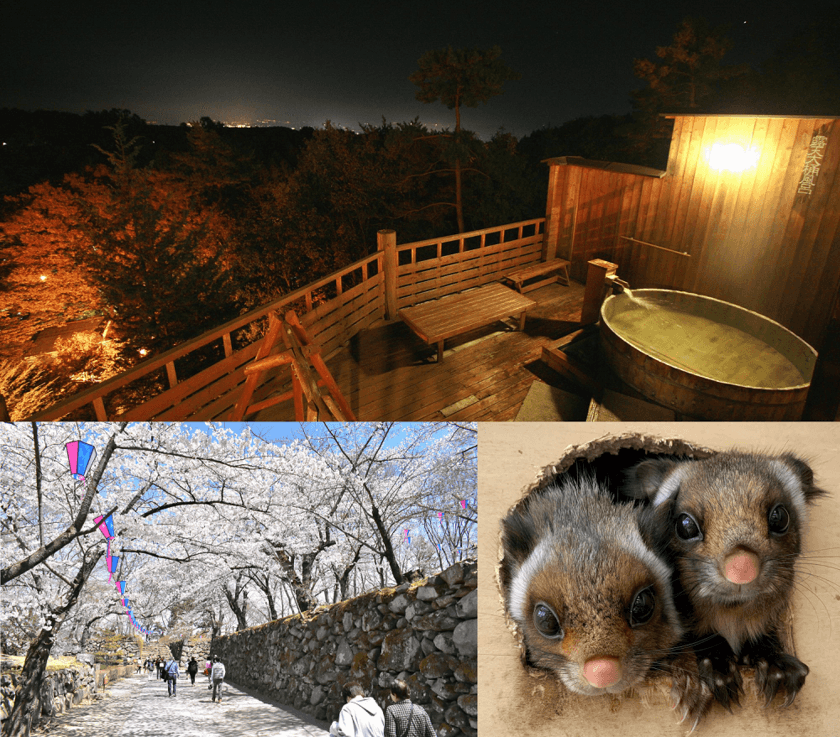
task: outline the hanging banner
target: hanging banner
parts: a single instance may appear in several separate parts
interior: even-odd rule
[[[65,445],[71,474],[74,479],[83,482],[85,481],[85,474],[90,463],[96,455],[95,447],[82,441],[73,441]]]
[[[114,537],[114,525],[111,514],[106,518],[104,520],[102,516],[98,516],[94,518],[94,524],[98,526],[100,530],[107,540]]]

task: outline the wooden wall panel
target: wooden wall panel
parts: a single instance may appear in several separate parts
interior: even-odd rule
[[[619,263],[619,275],[635,287],[658,286],[696,292],[732,302],[777,320],[811,342],[820,342],[840,280],[840,119],[729,116],[676,116],[666,176],[662,179],[573,162],[551,166],[566,171],[551,174],[563,191],[549,193],[562,220],[559,251],[572,261],[572,275],[581,280],[585,275],[585,261],[598,257]],[[711,169],[709,158],[714,143],[734,143],[759,153],[757,163],[742,172]],[[814,191],[809,195],[797,194],[808,149],[815,131],[829,137]],[[626,241],[622,235],[690,254],[690,258]]]

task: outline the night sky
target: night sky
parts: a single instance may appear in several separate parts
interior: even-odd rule
[[[668,44],[682,18],[701,14],[714,25],[728,23],[734,51],[723,61],[759,63],[782,41],[835,5],[836,0],[797,4],[775,0],[681,0],[625,2],[616,7],[600,2],[480,2],[476,0],[406,1],[208,0],[193,2],[147,0],[132,6],[111,0],[55,3],[32,0],[5,4],[0,23],[0,107],[78,112],[125,108],[154,123],[177,124],[206,116],[232,124],[271,120],[279,125],[320,127],[326,120],[355,130],[359,123],[400,122],[418,118],[429,126],[453,127],[455,115],[439,103],[425,105],[414,100],[415,86],[407,80],[424,51],[445,47],[502,47],[504,60],[522,79],[506,83],[505,93],[476,109],[463,110],[463,125],[487,139],[500,127],[520,137],[536,129],[583,116],[629,112],[629,92],[643,84],[631,74],[633,57],[654,57],[655,46]]]

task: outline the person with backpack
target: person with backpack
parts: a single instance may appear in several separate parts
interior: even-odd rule
[[[412,703],[409,697],[409,686],[403,681],[395,679],[390,689],[390,697],[394,703],[386,709],[384,723],[384,737],[437,737],[429,716],[422,706]]]
[[[179,677],[179,662],[172,658],[166,662],[164,669],[168,690],[168,695],[175,698],[176,694],[177,681]]]
[[[226,673],[224,665],[217,656],[213,658],[213,665],[211,671],[212,691],[211,700],[216,701],[217,693],[219,703],[221,703],[222,687]]]
[[[198,664],[193,655],[188,663],[187,672],[190,677],[192,686],[196,685],[195,684],[195,678],[198,671]]]

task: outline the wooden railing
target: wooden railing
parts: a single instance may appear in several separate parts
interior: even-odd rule
[[[355,263],[149,359],[123,373],[36,414],[32,420],[59,420],[90,405],[97,420],[146,420],[225,419],[235,407],[239,388],[245,380],[244,368],[255,357],[269,313],[294,310],[326,359],[360,331],[384,320],[396,318],[396,309],[491,282],[513,268],[540,261],[545,219],[536,219],[468,233],[396,246],[394,237],[380,238],[379,251]],[[118,390],[146,381],[142,394],[152,397],[132,407],[120,407]],[[187,378],[178,377],[178,361],[196,363],[203,350],[211,363]]]
[[[540,260],[542,250],[545,219],[541,218],[442,238],[406,244],[397,247],[397,274],[396,301],[398,309],[431,299],[459,292],[497,280],[505,273]]]

